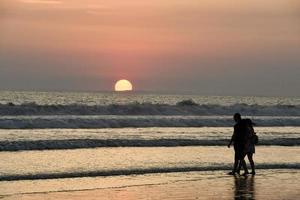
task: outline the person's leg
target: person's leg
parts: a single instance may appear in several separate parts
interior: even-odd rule
[[[239,175],[240,173],[240,172],[242,166],[244,170],[244,174],[249,174],[246,163],[244,159],[242,159],[241,161],[240,159],[239,166],[237,172]]]
[[[234,164],[234,166],[231,174],[235,174],[237,171],[239,160],[235,159]]]
[[[244,157],[245,159],[246,154],[242,153],[240,153],[238,159],[239,159],[239,163],[237,171],[238,174],[240,174],[241,167],[243,167],[244,171],[244,174],[248,174],[249,173],[247,167],[246,163]]]
[[[239,156],[237,151],[235,151],[234,159],[234,163],[232,171],[227,174],[234,175],[237,171],[239,163]]]
[[[240,172],[242,165],[242,160],[238,160],[238,164],[237,173],[240,174]]]
[[[242,167],[243,165],[244,173],[245,174],[249,174],[246,163],[244,159],[244,157],[241,161]]]
[[[253,154],[252,153],[248,153],[247,156],[251,166],[252,174],[255,175],[255,165],[253,159]]]

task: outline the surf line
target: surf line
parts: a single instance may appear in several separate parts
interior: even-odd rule
[[[74,178],[86,177],[109,176],[133,175],[151,174],[158,173],[170,173],[181,172],[204,171],[209,171],[228,170],[233,167],[230,165],[221,165],[217,166],[184,167],[164,168],[158,168],[136,169],[113,170],[107,171],[95,171],[75,172],[67,173],[69,172],[62,173],[36,174],[14,175],[8,175],[0,176],[0,181],[6,181],[27,180],[50,179]],[[281,163],[283,164],[261,164],[257,165],[256,169],[300,169],[300,164]]]

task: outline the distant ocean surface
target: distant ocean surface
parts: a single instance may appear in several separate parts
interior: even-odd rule
[[[0,103],[2,104],[13,103],[17,105],[25,104],[50,105],[86,105],[90,106],[95,105],[127,104],[138,103],[164,104],[173,105],[181,101],[191,99],[201,105],[214,105],[227,106],[237,104],[269,106],[289,105],[292,106],[300,105],[300,97],[268,97],[246,96],[212,96],[190,95],[168,95],[158,94],[132,93],[100,92],[94,92],[90,93],[86,92],[22,92],[4,91],[0,91]]]
[[[300,126],[300,97],[255,97],[219,96],[176,95],[149,94],[137,93],[85,93],[63,92],[12,92],[4,91],[0,93],[0,128],[111,128],[134,127],[220,127],[232,125],[232,116],[236,111],[252,119],[260,126]]]

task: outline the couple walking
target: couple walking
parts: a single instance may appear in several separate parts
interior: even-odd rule
[[[228,145],[228,149],[229,148],[233,141],[234,145],[234,149],[235,153],[234,160],[234,164],[232,172],[228,173],[231,175],[238,174],[240,173],[241,166],[245,170],[244,175],[249,174],[249,173],[244,159],[247,154],[247,156],[251,166],[252,171],[251,174],[255,176],[255,167],[253,159],[253,155],[255,152],[255,145],[258,141],[258,139],[255,132],[254,131],[253,126],[253,122],[249,119],[242,119],[240,114],[236,113],[234,116],[234,119],[236,123],[234,127],[234,132]]]

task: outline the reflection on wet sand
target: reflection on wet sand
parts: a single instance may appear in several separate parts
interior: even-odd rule
[[[296,169],[281,169],[279,170],[259,170],[258,175],[254,177],[232,176],[225,175],[225,171],[176,173],[150,174],[131,176],[91,177],[68,179],[41,180],[27,181],[0,181],[0,193],[1,200],[17,200],[21,199],[32,200],[48,199],[49,200],[92,200],[96,199],[107,200],[131,200],[135,199],[144,200],[186,200],[207,199],[230,200],[234,199],[245,200],[249,200],[256,199],[260,200],[269,199],[299,199],[300,193],[300,170]]]
[[[247,200],[251,200],[255,199],[255,177],[253,176],[234,176],[234,187],[235,185],[234,192],[234,196],[236,200],[240,200],[243,199]]]

